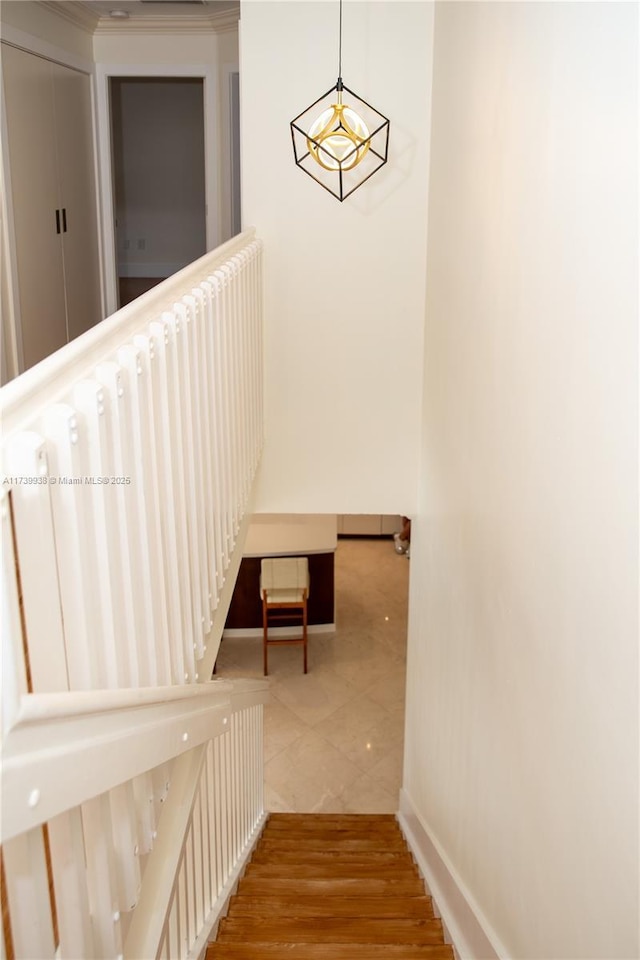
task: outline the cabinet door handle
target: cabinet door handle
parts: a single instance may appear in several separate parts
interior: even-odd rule
[[[67,223],[66,208],[62,208],[62,214],[63,232],[67,233]]]
[[[56,208],[55,214],[56,212],[56,230],[57,234],[60,234],[61,230],[60,225],[60,210]]]

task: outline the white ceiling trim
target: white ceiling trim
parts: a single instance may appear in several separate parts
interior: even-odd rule
[[[41,5],[56,15],[85,31],[97,35],[119,35],[130,34],[165,35],[169,34],[180,35],[211,33],[215,34],[229,32],[236,29],[239,21],[239,10],[224,10],[217,12],[190,12],[188,16],[174,15],[158,13],[154,16],[146,15],[138,19],[134,16],[120,20],[100,15],[78,0],[41,0]],[[115,8],[118,0],[114,0]]]
[[[72,0],[41,0],[41,5],[56,15],[89,33],[93,33],[95,28],[98,23],[100,18],[98,14],[83,5]]]
[[[188,18],[172,17],[146,17],[140,20],[128,19],[119,20],[107,18],[101,18],[94,30],[95,35],[108,35],[145,34],[149,35],[168,34],[178,35],[207,33],[218,34],[237,29],[239,18],[238,13],[231,11],[225,11],[221,13]]]

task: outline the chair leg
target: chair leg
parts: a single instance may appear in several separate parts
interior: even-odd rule
[[[304,674],[307,674],[308,670],[307,669],[307,600],[305,595],[303,606],[303,640],[304,662]]]
[[[268,676],[268,618],[266,602],[263,597],[263,670],[264,676]]]

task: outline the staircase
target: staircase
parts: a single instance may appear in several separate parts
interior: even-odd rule
[[[444,943],[441,921],[434,917],[432,904],[393,815],[341,815],[271,814],[235,896],[231,898],[227,916],[220,923],[216,942],[209,945],[205,960],[358,960],[363,958],[453,960],[453,949]]]

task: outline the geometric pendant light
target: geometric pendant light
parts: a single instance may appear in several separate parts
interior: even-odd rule
[[[297,165],[341,202],[355,191],[387,162],[390,121],[372,106],[343,84],[342,75],[342,0],[339,2],[339,67],[337,83],[296,117],[290,124],[295,161]]]

